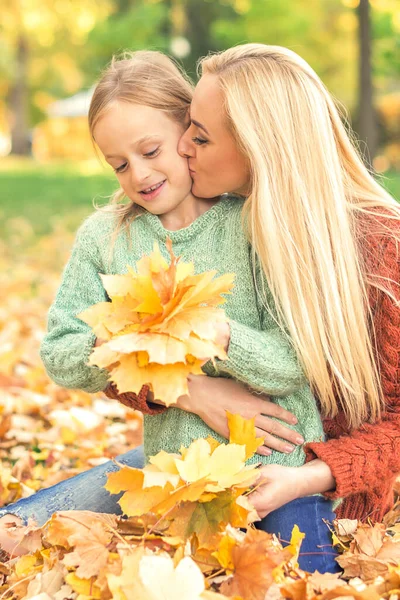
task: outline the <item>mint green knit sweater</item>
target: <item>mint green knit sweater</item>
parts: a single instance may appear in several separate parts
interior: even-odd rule
[[[130,228],[130,243],[124,233],[118,235],[110,262],[110,242],[115,223],[113,214],[97,212],[85,221],[78,232],[71,257],[64,271],[61,285],[49,313],[48,330],[41,347],[41,356],[50,377],[61,386],[93,392],[101,391],[107,386],[108,373],[96,367],[86,366],[95,338],[88,326],[76,317],[85,308],[108,299],[98,273],[120,274],[127,271],[127,265],[134,265],[143,255],[151,253],[155,239],[167,259],[165,240],[168,235],[172,240],[174,253],[195,264],[196,273],[216,269],[219,274],[235,272],[235,286],[224,307],[230,319],[231,336],[227,361],[218,361],[214,369],[210,361],[204,368],[208,375],[235,378],[271,396],[277,403],[297,416],[299,422],[294,428],[309,442],[323,439],[323,429],[316,403],[289,341],[277,326],[274,319],[258,300],[254,282],[250,248],[243,231],[241,219],[242,200],[227,195],[185,229],[174,231],[165,230],[158,217],[146,212],[135,219]],[[181,445],[187,446],[195,439],[212,435],[222,441],[198,416],[175,408],[171,408],[162,414],[144,417],[144,442],[146,458],[163,449],[169,452],[177,452]],[[253,462],[274,463],[295,466],[303,464],[306,456],[299,446],[289,455],[273,451],[269,457],[254,456]],[[264,284],[260,280],[257,289]]]

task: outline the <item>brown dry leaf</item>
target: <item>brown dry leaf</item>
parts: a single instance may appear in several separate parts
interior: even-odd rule
[[[342,585],[344,586],[339,586],[333,590],[328,591],[321,596],[320,595],[320,600],[333,600],[337,598],[341,598],[343,600],[381,600],[380,596],[373,588],[369,588],[362,591],[358,591],[349,585]]]
[[[48,522],[41,528],[43,532],[43,537],[47,544],[58,546],[72,547],[88,536],[92,527],[96,527],[100,524],[105,532],[116,530],[117,519],[117,515],[89,512],[91,511],[61,511],[54,514]]]
[[[383,544],[383,539],[385,535],[385,527],[381,524],[374,524],[373,528],[368,525],[360,525],[355,533],[353,533],[353,538],[356,543],[356,551],[371,557],[376,557]]]
[[[262,531],[253,529],[249,529],[242,544],[237,546],[232,549],[232,560],[234,567],[234,576],[221,586],[221,592],[229,596],[236,594],[241,596],[247,600],[263,600],[269,587],[274,581],[273,572],[275,568],[288,560],[288,555],[273,543],[273,536]]]
[[[61,563],[57,562],[50,570],[45,569],[36,575],[34,579],[30,581],[27,590],[27,598],[32,598],[44,592],[46,592],[49,596],[51,598],[60,591],[64,582],[64,578],[67,573],[67,570]]]
[[[113,533],[109,528],[105,528],[103,522],[99,521],[92,524],[89,530],[83,537],[79,531],[79,534],[74,534],[69,537],[69,543],[74,547],[74,551],[67,554],[62,562],[68,567],[76,567],[76,573],[78,577],[89,579],[93,576],[97,576],[107,563],[109,555],[108,547],[113,537]]]
[[[360,577],[361,579],[370,581],[379,576],[384,575],[387,573],[389,566],[386,561],[381,561],[373,557],[369,557],[365,555],[355,555],[350,553],[346,553],[340,556],[336,559],[341,568],[344,570],[343,577],[347,579],[348,578]]]
[[[357,531],[358,523],[357,519],[353,520],[349,519],[335,519],[333,522],[337,536],[339,537],[341,541],[346,542],[353,538],[353,534]]]

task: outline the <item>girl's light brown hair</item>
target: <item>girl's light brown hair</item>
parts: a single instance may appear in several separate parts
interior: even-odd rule
[[[113,58],[110,64],[104,71],[96,86],[91,100],[88,117],[89,129],[94,142],[94,129],[97,123],[114,102],[120,101],[132,104],[132,111],[135,104],[148,106],[164,112],[173,120],[184,127],[188,117],[188,110],[193,96],[193,85],[185,73],[172,59],[157,51],[139,51],[135,52],[127,52]],[[118,189],[111,198],[110,203],[101,209],[115,214],[117,218],[116,227],[113,234],[113,245],[121,227],[128,225],[141,209],[133,201],[124,202],[125,196],[122,189]]]
[[[378,365],[376,361],[368,293],[370,285],[382,289],[397,303],[392,291],[400,282],[389,282],[368,271],[366,256],[367,247],[362,238],[367,223],[369,231],[390,237],[398,244],[400,212],[398,204],[370,175],[349,138],[334,102],[320,79],[308,64],[295,53],[285,48],[260,44],[245,44],[205,58],[200,62],[201,74],[216,76],[224,95],[227,120],[237,143],[251,164],[250,194],[245,204],[244,212],[253,250],[258,256],[277,307],[279,325],[288,332],[310,382],[319,399],[324,415],[336,415],[339,402],[344,409],[349,427],[356,427],[365,421],[379,418],[382,407],[382,394]]]

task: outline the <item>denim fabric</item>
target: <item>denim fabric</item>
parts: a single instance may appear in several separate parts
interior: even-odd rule
[[[39,525],[43,525],[55,511],[70,510],[87,510],[98,512],[121,514],[121,510],[118,501],[122,494],[112,495],[103,488],[107,480],[106,474],[120,469],[113,461],[107,462],[59,483],[49,488],[41,490],[33,495],[8,505],[0,510],[0,517],[10,513],[19,517],[26,523],[29,517],[34,519]],[[140,468],[144,467],[144,456],[142,447],[138,447],[116,458],[119,463],[133,467]]]
[[[256,523],[256,527],[270,533],[275,533],[284,546],[290,540],[293,527],[297,524],[301,532],[306,533],[302,543],[298,562],[301,569],[311,572],[318,571],[322,573],[336,573],[342,571],[335,559],[337,553],[332,545],[332,537],[329,529],[323,519],[331,523],[335,518],[335,514],[332,510],[332,502],[321,496],[311,496],[297,499],[272,512],[261,521]]]

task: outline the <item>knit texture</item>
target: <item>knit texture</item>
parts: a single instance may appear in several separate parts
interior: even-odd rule
[[[112,258],[110,255],[110,243],[114,227],[114,216],[106,213],[96,213],[87,219],[80,229],[69,261],[64,271],[62,281],[54,303],[49,312],[48,330],[41,347],[41,356],[50,377],[61,386],[94,392],[104,390],[108,383],[108,371],[86,365],[95,337],[89,327],[75,316],[89,306],[108,299],[98,273],[117,274],[127,272],[127,265],[134,265],[143,255],[152,252],[154,241],[158,241],[162,253],[168,258],[165,243],[167,236],[171,238],[175,254],[187,261],[193,261],[197,273],[215,269],[218,275],[234,272],[236,276],[233,293],[228,296],[224,307],[231,322],[231,339],[227,360],[217,362],[215,369],[210,361],[204,368],[208,375],[235,378],[273,397],[276,402],[297,416],[298,424],[292,427],[309,442],[323,440],[322,424],[317,405],[288,338],[277,326],[273,315],[265,310],[256,292],[250,248],[243,231],[241,214],[244,201],[227,195],[192,223],[189,227],[176,231],[166,231],[158,217],[146,212],[137,217],[130,226],[129,239],[123,232],[117,237]],[[197,416],[174,407],[162,413],[144,416],[144,440],[146,458],[162,450],[177,453],[182,445],[187,446],[195,439],[211,436],[224,441]],[[256,456],[251,461],[297,466],[305,462],[305,453],[300,445],[289,455],[273,451],[269,457]]]
[[[311,443],[306,446],[307,461],[317,457],[328,464],[336,481],[336,491],[324,494],[327,498],[335,499],[340,497],[345,498],[337,511],[338,517],[364,520],[381,521],[383,516],[393,505],[393,485],[395,477],[400,473],[400,305],[390,298],[388,294],[371,286],[369,293],[369,299],[373,320],[370,331],[374,333],[376,353],[380,371],[385,408],[379,423],[365,424],[357,430],[349,432],[343,412],[339,411],[337,417],[323,420],[327,441],[323,443]],[[360,241],[368,272],[374,275],[377,281],[392,293],[398,302],[400,298],[399,288],[400,273],[399,250],[395,240],[382,232],[374,233],[376,219],[372,223],[367,222],[363,225],[365,232]],[[379,219],[379,222],[390,230],[395,228],[400,238],[400,225],[392,220]]]

